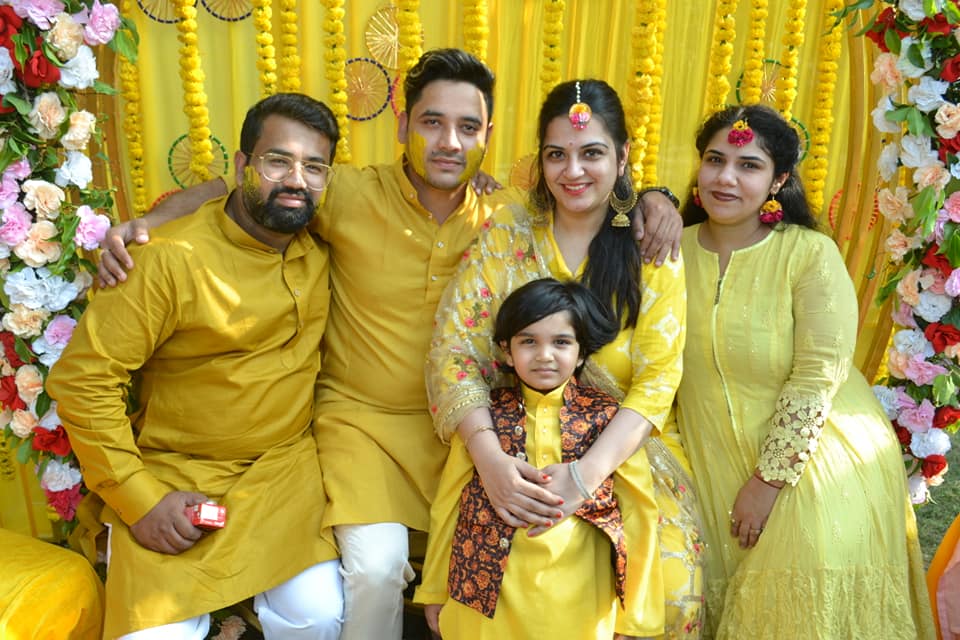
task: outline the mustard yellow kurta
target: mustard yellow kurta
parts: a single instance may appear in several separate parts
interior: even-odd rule
[[[101,517],[111,526],[111,557],[106,588],[106,638],[195,616],[233,603],[277,585],[316,563],[337,557],[334,546],[319,534],[325,498],[312,430],[313,400],[311,392],[319,367],[319,346],[329,306],[327,251],[306,232],[298,233],[283,254],[253,239],[224,214],[224,198],[206,203],[197,213],[159,228],[152,243],[131,249],[137,265],[123,287],[99,291],[85,312],[64,354],[52,370],[47,385],[79,459],[87,485],[107,502]],[[176,490],[201,492],[227,507],[227,527],[209,534],[182,555],[163,555],[140,547],[127,527],[145,515],[166,493]],[[124,386],[138,372],[137,398],[142,408],[132,421],[125,415]]]
[[[646,482],[644,493],[656,501],[624,505],[642,518],[659,518],[658,539],[628,540],[628,553],[646,553],[658,542],[667,607],[665,638],[698,636],[701,596],[699,517],[669,409],[680,378],[685,328],[685,296],[683,262],[669,262],[661,268],[646,264],[642,269],[641,311],[636,327],[622,330],[614,341],[588,359],[581,381],[604,390],[651,421],[658,430],[647,446],[625,464],[618,472],[638,483]],[[571,278],[575,275],[564,263],[553,239],[550,221],[517,204],[498,209],[468,254],[440,304],[427,370],[428,391],[439,434],[449,440],[463,416],[471,409],[489,404],[489,388],[511,383],[494,364],[500,355],[492,340],[493,321],[503,299],[522,284],[541,277]],[[423,601],[441,602],[435,594],[444,593],[446,569],[429,561],[425,566]]]
[[[662,617],[652,626],[643,614],[649,605],[642,601],[652,594],[662,601],[660,581],[648,582],[642,558],[636,558],[629,541],[648,536],[656,521],[645,522],[639,518],[623,519],[628,551],[625,593],[626,611],[620,608],[614,585],[610,540],[600,529],[578,517],[567,518],[541,536],[530,538],[522,528],[514,534],[494,617],[489,619],[474,609],[447,598],[445,589],[453,536],[459,513],[460,493],[475,471],[471,460],[459,437],[455,435],[432,511],[426,574],[437,577],[417,590],[417,600],[445,603],[440,616],[441,633],[446,637],[462,640],[502,640],[508,638],[562,638],[572,640],[611,640],[618,615],[625,634],[645,636],[662,632]],[[523,387],[524,404],[526,411],[526,455],[540,467],[562,462],[559,411],[563,403],[563,386],[545,395]],[[620,505],[651,502],[648,480],[638,486],[631,478],[614,473],[614,492]]]
[[[891,427],[863,377],[851,364],[856,335],[857,305],[854,289],[835,244],[823,234],[793,224],[752,246],[734,252],[721,280],[717,255],[700,247],[697,226],[685,230],[682,248],[686,262],[689,310],[688,342],[684,353],[684,375],[678,396],[680,427],[696,480],[708,545],[708,630],[719,638],[842,640],[856,638],[912,639],[932,637],[929,603],[924,594],[921,559],[898,444]],[[729,534],[729,514],[739,490],[756,469],[797,482],[782,489],[756,548],[743,551]],[[799,469],[789,464],[793,451],[809,451],[809,458]]]
[[[329,503],[323,525],[395,522],[426,531],[430,506],[448,449],[434,435],[424,390],[423,365],[438,301],[462,256],[497,201],[512,197],[510,193],[479,197],[468,187],[463,204],[439,226],[418,201],[416,191],[404,173],[402,159],[393,164],[359,168],[339,165],[314,229],[330,245],[332,304],[324,345],[324,365],[317,385],[316,430]]]

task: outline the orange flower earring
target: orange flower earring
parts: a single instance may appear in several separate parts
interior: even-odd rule
[[[784,213],[782,206],[771,192],[768,198],[761,207],[759,218],[762,223],[767,224],[775,224],[779,222],[783,219]]]
[[[702,201],[699,194],[699,188],[695,185],[692,190],[692,200],[694,204],[698,207],[702,208]]]

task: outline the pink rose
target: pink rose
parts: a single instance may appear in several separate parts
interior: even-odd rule
[[[956,297],[960,296],[960,267],[952,271],[944,284],[944,293],[952,297]]]
[[[102,4],[96,0],[90,10],[87,24],[84,30],[84,39],[87,45],[93,46],[107,44],[112,40],[116,31],[120,25],[120,16],[117,7],[112,4]]]
[[[22,186],[24,197],[23,201],[25,207],[36,212],[38,218],[53,219],[58,218],[60,211],[60,207],[66,197],[65,193],[60,187],[43,180],[26,180]]]
[[[930,291],[931,293],[944,294],[944,288],[946,277],[938,270],[930,268],[923,270],[920,280],[920,284],[923,290]]]
[[[909,201],[909,193],[905,187],[897,187],[895,193],[887,188],[883,188],[877,195],[877,205],[881,214],[892,222],[899,224],[904,222],[914,216],[914,212],[912,206]]]
[[[881,86],[884,94],[888,95],[900,90],[903,82],[902,74],[897,67],[898,57],[889,53],[881,53],[876,59],[874,65],[874,69],[870,77],[872,82]]]
[[[41,29],[46,30],[50,29],[52,25],[51,19],[64,11],[65,5],[58,0],[10,0],[9,3],[19,17],[28,19]]]
[[[31,227],[32,220],[31,217],[21,203],[15,202],[4,210],[0,221],[0,241],[12,247],[20,244],[27,236]]]
[[[901,302],[897,308],[891,314],[893,321],[898,325],[909,328],[915,328],[917,325],[913,315],[912,307],[903,302]]]
[[[69,316],[61,315],[56,315],[49,323],[43,334],[48,344],[61,349],[65,348],[71,337],[78,322]]]
[[[17,181],[12,177],[4,174],[0,181],[0,210],[6,209],[16,203],[19,197],[20,191],[20,187]]]
[[[944,203],[944,210],[947,214],[950,220],[957,223],[960,223],[960,191],[956,191],[948,197]]]
[[[951,177],[950,173],[939,163],[932,163],[918,168],[914,171],[913,178],[914,182],[918,185],[917,189],[922,189],[932,185],[938,193],[945,188]]]
[[[58,230],[54,224],[48,220],[40,220],[31,226],[26,238],[14,248],[14,253],[30,267],[40,267],[58,260],[62,253],[62,248],[59,242],[53,239],[58,235]]]
[[[32,174],[32,168],[29,162],[26,158],[21,158],[7,166],[3,173],[4,177],[9,176],[18,180],[22,180]]]
[[[16,370],[15,376],[15,382],[20,396],[27,405],[32,405],[36,400],[43,388],[43,382],[38,368],[33,365],[25,365]]]
[[[110,226],[110,220],[105,215],[96,213],[87,205],[82,205],[77,209],[76,213],[80,220],[75,233],[74,242],[78,245],[87,250],[93,250],[98,248],[106,233]]]
[[[897,293],[900,295],[901,299],[912,307],[916,307],[920,303],[919,292],[919,280],[921,272],[918,268],[909,272],[898,284],[896,288]]]
[[[924,433],[930,429],[932,425],[935,412],[935,408],[929,400],[925,399],[918,405],[903,409],[897,418],[897,422],[902,426],[914,433]]]
[[[945,101],[938,109],[935,116],[935,120],[938,126],[936,128],[938,135],[943,138],[954,138],[960,130],[960,107]]]
[[[907,361],[904,371],[907,378],[918,385],[924,385],[931,384],[937,376],[947,373],[947,369],[942,366],[934,364],[924,360],[922,356],[918,355],[911,358]]]

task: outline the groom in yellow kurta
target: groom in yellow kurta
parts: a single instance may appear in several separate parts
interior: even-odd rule
[[[334,544],[320,535],[326,500],[312,429],[314,384],[319,368],[319,346],[329,309],[328,250],[305,230],[325,186],[338,134],[335,118],[323,104],[300,94],[279,94],[261,101],[248,112],[235,161],[239,189],[202,207],[197,214],[163,227],[154,242],[137,249],[137,265],[125,287],[98,292],[47,382],[90,488],[105,502],[100,518],[111,527],[104,638],[205,638],[210,612],[252,596],[267,638],[338,638],[343,599]],[[192,525],[184,510],[207,499],[227,507],[226,527],[206,534]],[[126,416],[125,389],[133,376],[136,414]]]

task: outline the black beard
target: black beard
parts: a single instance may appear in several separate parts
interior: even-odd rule
[[[243,190],[243,197],[244,203],[252,219],[265,228],[279,233],[292,234],[298,231],[307,225],[314,215],[315,205],[313,198],[306,190],[291,189],[283,187],[276,187],[270,194],[265,203],[258,197],[253,197],[253,194]],[[276,198],[282,194],[294,195],[304,199],[304,205],[297,208],[289,208],[276,204]]]

